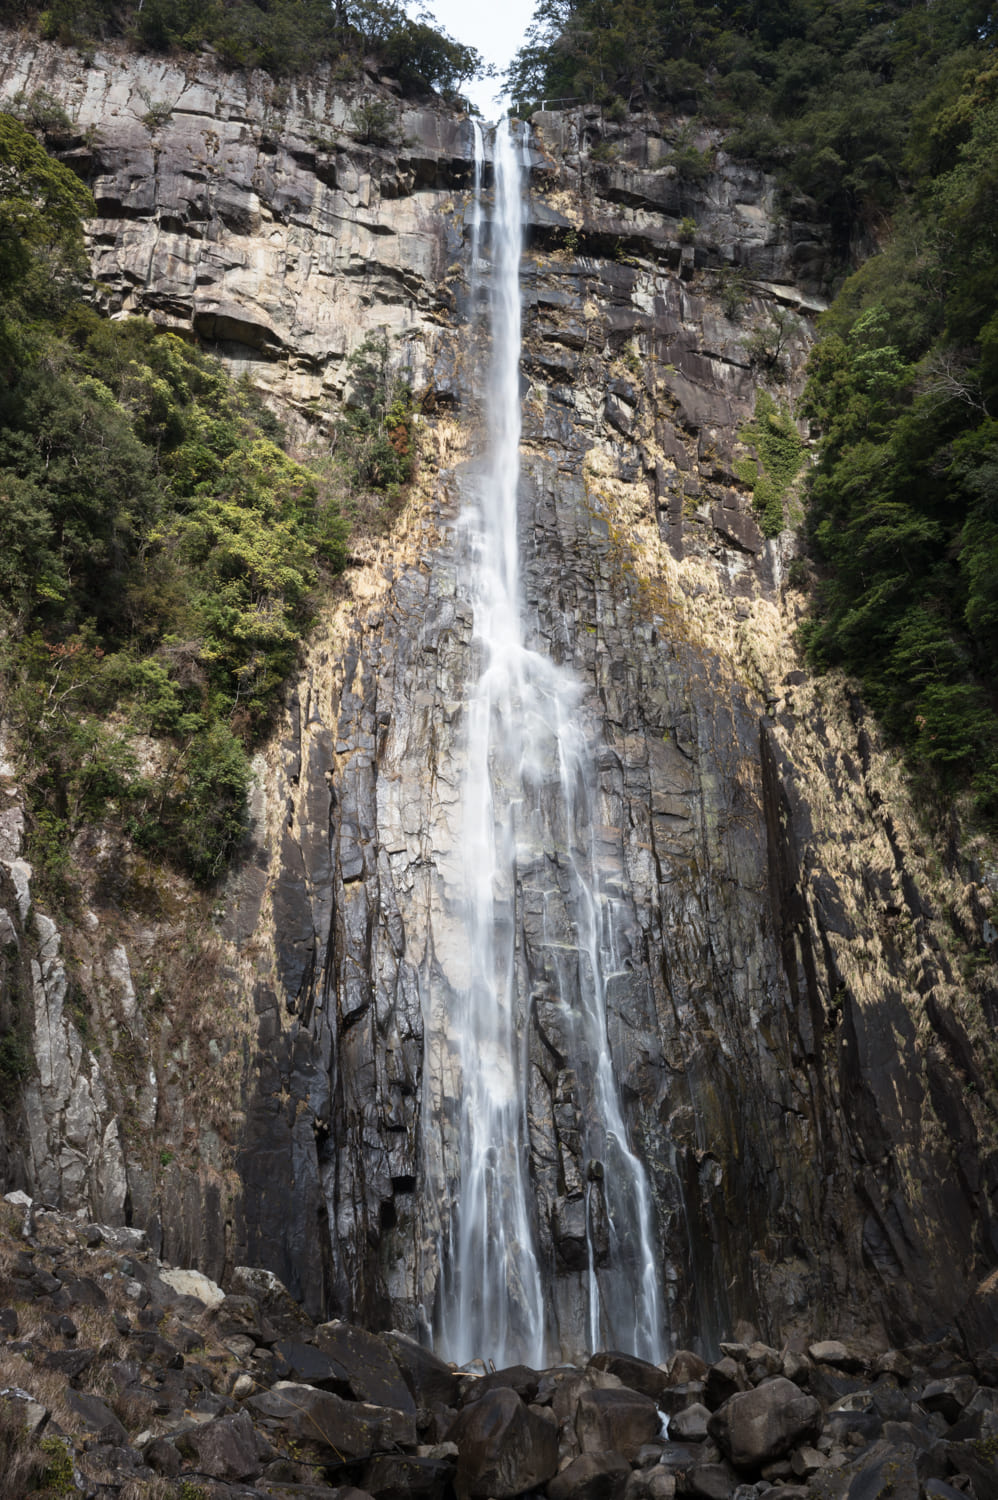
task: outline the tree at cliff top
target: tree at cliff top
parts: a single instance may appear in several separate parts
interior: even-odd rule
[[[993,25],[987,0],[882,0],[803,0],[790,6],[781,0],[721,0],[708,7],[691,0],[540,0],[527,43],[517,56],[508,78],[513,97],[527,101],[563,97],[604,104],[613,113],[641,107],[662,107],[699,117],[726,132],[725,150],[779,171],[788,187],[808,195],[831,224],[838,249],[844,256],[858,229],[875,224],[898,200],[913,112],[936,73],[954,52],[977,46]]]
[[[233,383],[215,361],[142,319],[108,322],[82,303],[83,244],[80,215],[93,208],[89,193],[15,119],[0,114],[0,335],[7,378],[0,400],[0,669],[4,717],[16,735],[32,821],[32,856],[51,878],[64,868],[73,838],[88,821],[110,818],[140,846],[163,853],[203,882],[217,876],[242,832],[249,777],[248,752],[267,727],[309,621],[316,578],[345,563],[345,528],[334,487],[288,455],[279,425],[247,386]]]
[[[44,37],[74,46],[117,35],[154,52],[211,46],[226,66],[264,69],[276,76],[307,70],[322,62],[334,62],[349,76],[369,56],[407,91],[433,89],[449,95],[480,70],[481,59],[475,50],[457,42],[424,19],[410,19],[402,5],[385,0],[229,0],[87,0],[1,0],[0,21],[11,23],[33,20]]]

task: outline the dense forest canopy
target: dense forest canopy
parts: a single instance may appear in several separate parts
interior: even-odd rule
[[[211,46],[226,66],[262,68],[276,77],[312,68],[318,63],[332,62],[350,74],[368,57],[409,91],[432,89],[449,95],[480,70],[481,60],[475,50],[452,39],[425,18],[410,19],[402,5],[391,0],[0,0],[0,20],[8,24],[35,22],[43,36],[72,45],[86,45],[103,38],[118,37],[154,52]]]
[[[831,228],[842,288],[820,327],[799,419],[809,418],[819,437],[806,523],[819,575],[802,643],[813,666],[841,666],[861,680],[867,698],[907,757],[931,806],[969,789],[979,817],[998,825],[998,112],[997,21],[986,0],[723,0],[540,0],[529,37],[511,69],[510,84],[519,99],[573,98],[602,104],[612,120],[648,107],[697,119],[719,134],[726,154],[751,159],[777,173],[787,212],[821,219]]]

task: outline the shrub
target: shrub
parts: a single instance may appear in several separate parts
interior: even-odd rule
[[[752,489],[754,511],[759,515],[761,530],[768,537],[776,536],[784,527],[786,498],[803,465],[805,446],[788,409],[777,406],[766,392],[760,392],[756,402],[754,423],[738,432],[740,440],[755,447],[757,458],[739,461],[735,466],[738,477]]]
[[[401,136],[397,113],[385,102],[379,99],[371,98],[361,101],[352,111],[350,119],[350,130],[361,143],[386,146],[399,144]]]

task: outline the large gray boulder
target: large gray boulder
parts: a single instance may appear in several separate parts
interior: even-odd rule
[[[818,1401],[802,1392],[794,1383],[779,1376],[765,1381],[752,1390],[735,1394],[713,1414],[708,1425],[709,1434],[737,1468],[750,1471],[785,1455],[796,1443],[817,1438],[821,1431],[822,1413]]]
[[[495,1388],[461,1411],[448,1434],[448,1441],[457,1444],[459,1455],[455,1484],[458,1500],[505,1500],[546,1483],[556,1474],[558,1465],[558,1425],[525,1406],[512,1388]]]

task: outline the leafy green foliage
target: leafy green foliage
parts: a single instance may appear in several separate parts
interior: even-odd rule
[[[215,361],[142,319],[108,322],[75,298],[81,246],[80,214],[92,206],[88,193],[10,116],[0,116],[0,283],[7,292],[4,331],[10,378],[0,395],[0,662],[6,717],[16,734],[32,818],[32,854],[54,895],[65,895],[70,843],[87,823],[110,820],[205,883],[217,877],[242,834],[250,778],[248,752],[267,728],[311,617],[311,595],[321,572],[338,572],[346,562],[346,529],[336,489],[285,452],[280,426],[247,386],[233,383]],[[402,408],[367,437],[367,470],[381,472],[387,462],[377,447],[382,429],[396,483],[409,476],[412,456],[399,457],[399,427],[412,436]],[[37,287],[24,244],[36,252],[62,293]]]
[[[85,0],[1,0],[0,19],[13,23],[34,15],[42,36],[71,45],[84,45],[102,37],[125,35],[131,42],[156,53],[210,43],[226,66],[264,69],[275,77],[305,71],[324,61],[359,73],[363,58],[374,55],[382,69],[396,77],[405,91],[416,92],[430,88],[451,94],[482,68],[478,52],[457,42],[424,19],[412,19],[395,0],[231,0]]]
[[[368,337],[349,359],[350,381],[344,416],[338,427],[338,440],[349,478],[355,488],[368,487],[394,495],[413,475],[414,442],[411,389],[393,358],[387,335],[382,334]]]
[[[828,569],[814,616],[804,634],[814,664],[839,663],[861,678],[868,698],[927,783],[948,793],[970,785],[983,818],[998,821],[998,715],[993,687],[998,635],[998,248],[995,235],[998,146],[998,67],[971,66],[965,55],[948,68],[917,119],[906,157],[917,183],[885,249],[846,283],[828,315],[810,366],[807,407],[825,434],[812,489],[810,524],[815,550]]]
[[[780,170],[788,187],[810,196],[832,229],[837,250],[846,259],[860,229],[870,226],[899,200],[909,139],[919,107],[958,50],[979,48],[995,28],[986,0],[940,0],[928,7],[913,0],[801,0],[793,5],[771,0],[747,6],[736,0],[701,7],[695,0],[539,0],[527,39],[507,75],[510,91],[517,100],[570,99],[607,105],[622,97],[631,107],[660,106],[692,112],[727,130],[726,150]],[[690,147],[680,145],[676,161],[688,178],[705,170]],[[967,125],[963,117],[952,124],[957,131]]]
[[[93,198],[72,172],[51,158],[26,126],[9,114],[0,113],[0,362],[12,367],[26,357],[33,343],[35,321],[56,315],[67,297],[75,294],[84,265],[81,218],[94,210]]]
[[[376,98],[363,99],[353,110],[351,116],[350,128],[360,142],[378,145],[389,145],[398,144],[400,131],[397,112],[392,110],[384,101]]]
[[[757,457],[736,463],[737,476],[752,489],[753,503],[764,535],[771,537],[779,534],[786,524],[786,499],[803,465],[805,446],[790,412],[786,408],[778,407],[769,394],[763,390],[757,397],[754,423],[739,431],[739,440],[754,447]]]

